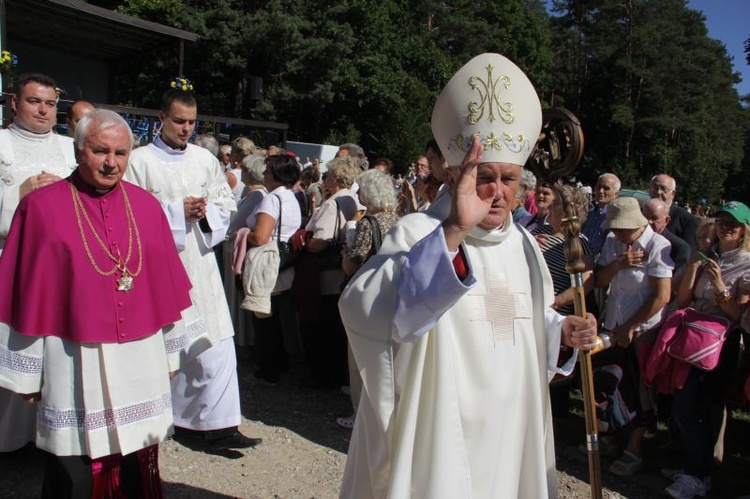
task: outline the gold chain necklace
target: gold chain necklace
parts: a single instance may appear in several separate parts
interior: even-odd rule
[[[139,232],[126,191],[120,182],[120,187],[123,197],[125,207],[128,230],[128,250],[124,261],[118,249],[116,256],[112,253],[100,237],[94,227],[83,204],[77,189],[71,181],[70,185],[77,222],[82,241],[88,258],[94,269],[98,274],[107,277],[119,272],[121,277],[117,280],[118,290],[126,292],[132,290],[134,277],[138,276],[142,269],[143,258],[141,241]],[[105,271],[97,264],[90,250],[81,219],[81,213],[90,230],[99,244],[106,254],[115,264],[111,270]],[[132,254],[132,246],[133,232],[135,234],[138,257],[138,265],[134,273],[127,268]]]

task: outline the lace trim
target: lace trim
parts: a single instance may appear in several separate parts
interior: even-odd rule
[[[0,346],[0,369],[23,375],[31,376],[40,375],[42,372],[43,361],[42,356],[35,355],[9,350],[4,346]]]
[[[198,320],[186,326],[184,333],[172,338],[165,338],[165,349],[168,354],[172,354],[184,349],[190,345],[195,339],[208,333],[208,328],[203,320]]]
[[[93,431],[104,428],[112,429],[137,423],[158,417],[167,412],[171,413],[171,393],[166,393],[152,399],[116,408],[107,408],[88,412],[84,409],[59,409],[50,407],[40,402],[37,417],[37,423],[52,430]]]

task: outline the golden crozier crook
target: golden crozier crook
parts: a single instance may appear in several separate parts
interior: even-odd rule
[[[133,279],[140,274],[143,262],[141,241],[138,229],[125,188],[120,184],[125,207],[128,230],[128,251],[125,259],[123,260],[118,248],[116,256],[111,252],[98,235],[86,211],[76,187],[71,182],[70,186],[77,222],[84,248],[91,264],[96,272],[105,277],[113,275],[119,271],[121,276],[117,281],[119,291],[129,292],[133,287]],[[115,266],[109,271],[103,271],[96,262],[90,250],[81,219],[81,213],[94,237],[110,259],[115,262]],[[138,265],[135,272],[131,272],[127,267],[131,257],[133,232],[135,232],[138,257]]]

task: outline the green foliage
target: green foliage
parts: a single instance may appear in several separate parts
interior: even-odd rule
[[[728,172],[736,170],[742,161],[742,116],[737,93],[732,85],[737,81],[725,48],[716,41],[709,39],[702,14],[687,8],[683,0],[592,0],[555,2],[555,17],[552,21],[553,40],[561,42],[567,66],[559,65],[560,85],[555,91],[559,99],[575,104],[586,131],[587,149],[583,177],[592,180],[603,171],[613,171],[629,187],[644,187],[653,174],[668,172],[679,181],[678,197],[691,202],[704,197],[714,201],[722,197],[724,181]]]
[[[704,196],[714,201],[723,196],[725,183],[735,192],[746,184],[739,172],[748,165],[750,120],[733,86],[737,79],[724,46],[708,37],[703,15],[688,8],[684,0],[554,0],[550,17],[542,0],[342,0],[332,3],[285,0],[99,0],[132,15],[195,32],[201,39],[186,46],[185,74],[193,80],[202,113],[288,122],[288,139],[325,143],[359,142],[371,158],[386,156],[402,169],[420,153],[430,135],[429,119],[434,101],[451,75],[470,58],[487,50],[502,53],[520,65],[535,84],[544,105],[564,105],[580,116],[586,137],[586,153],[577,177],[593,183],[597,175],[608,170],[618,174],[626,187],[643,188],[654,173],[667,172],[678,178],[680,199],[692,202]],[[119,103],[155,108],[162,90],[176,74],[178,45],[174,44],[123,65],[116,87]],[[252,78],[263,80],[263,99],[252,100],[250,90]],[[254,138],[266,144],[279,138],[263,135]],[[750,62],[750,38],[745,49]]]
[[[499,51],[519,63],[542,90],[549,81],[548,68],[553,57],[549,44],[547,17],[541,0],[471,1],[445,2],[402,0],[342,0],[338,2],[306,2],[299,0],[124,0],[118,9],[132,15],[199,33],[199,41],[186,47],[185,73],[194,82],[201,112],[254,119],[284,121],[290,124],[289,138],[311,142],[339,143],[352,140],[361,144],[371,157],[389,156],[402,169],[422,152],[430,133],[429,120],[433,104],[439,92],[456,69],[473,56],[486,51]],[[156,107],[162,89],[174,75],[177,55],[175,47],[164,47],[147,66],[141,60],[123,65],[117,92],[119,102],[137,106]],[[250,99],[250,80],[255,77],[263,79],[263,98],[257,102]]]

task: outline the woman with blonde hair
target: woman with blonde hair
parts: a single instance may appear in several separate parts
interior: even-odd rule
[[[245,137],[240,136],[234,139],[231,144],[230,163],[230,168],[225,173],[236,202],[238,202],[243,196],[245,185],[242,180],[242,170],[241,166],[243,159],[247,156],[255,153],[257,149],[253,141]]]
[[[687,264],[677,294],[677,304],[679,308],[690,307],[702,313],[724,317],[732,322],[721,351],[717,367],[709,372],[692,366],[683,386],[675,391],[673,406],[673,418],[682,437],[684,456],[684,470],[666,470],[676,481],[665,490],[671,497],[682,498],[702,497],[710,490],[715,442],[723,420],[727,391],[732,384],[738,356],[740,329],[735,328],[747,306],[750,298],[750,210],[744,203],[733,201],[723,205],[716,214],[715,231],[716,243],[705,253],[696,249]]]

